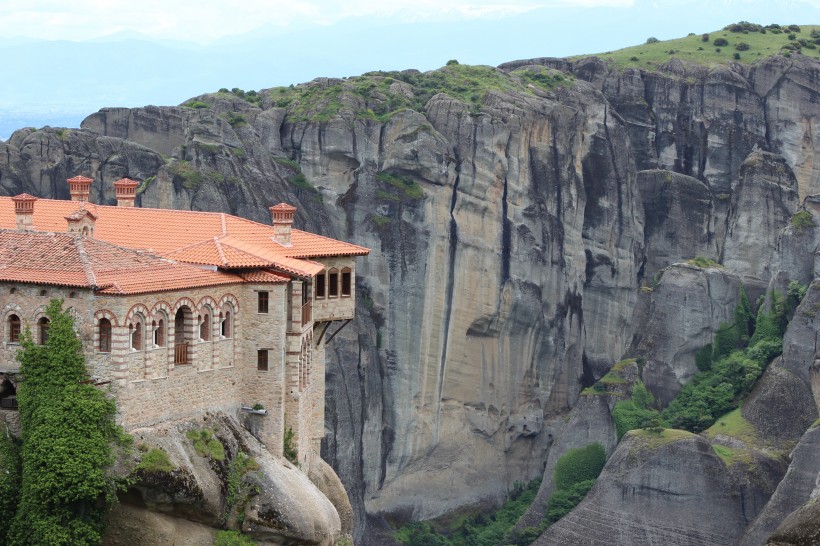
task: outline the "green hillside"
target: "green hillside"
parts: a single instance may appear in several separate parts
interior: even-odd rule
[[[665,62],[674,57],[682,60],[705,65],[721,64],[734,60],[745,63],[754,63],[772,55],[781,53],[787,56],[794,55],[803,55],[814,58],[820,58],[820,25],[770,25],[764,26],[740,21],[721,30],[704,34],[691,34],[684,38],[662,41],[650,37],[644,44],[615,51],[596,54],[600,58],[611,59],[618,67],[644,67]],[[572,58],[579,59],[589,55],[580,55]]]

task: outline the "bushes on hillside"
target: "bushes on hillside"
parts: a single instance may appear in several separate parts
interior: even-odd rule
[[[581,502],[593,485],[604,466],[606,461],[606,455],[603,446],[598,443],[593,443],[584,447],[569,450],[557,461],[553,476],[554,490],[548,501],[544,524],[547,526],[559,520]]]
[[[714,40],[713,45],[720,47],[728,46],[729,44],[728,40],[724,38],[718,38]]]

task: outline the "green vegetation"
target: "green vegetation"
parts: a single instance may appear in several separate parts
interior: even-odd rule
[[[247,536],[238,531],[226,530],[222,530],[215,533],[213,546],[257,546],[256,542],[252,540]]]
[[[331,80],[270,89],[270,98],[275,106],[288,109],[289,118],[295,121],[312,121],[325,122],[344,113],[351,119],[374,120],[384,123],[397,113],[408,109],[423,113],[430,98],[439,93],[443,93],[468,105],[473,113],[479,113],[486,94],[495,91],[520,93],[532,95],[575,83],[572,76],[542,67],[520,69],[508,74],[494,67],[464,65],[450,62],[443,68],[423,73],[412,71],[372,72],[342,80]]]
[[[238,128],[247,125],[247,121],[244,115],[240,113],[234,112],[227,112],[224,116],[227,122],[234,128]]]
[[[189,100],[181,106],[196,109],[202,109],[209,108],[212,106],[205,102],[197,100]]]
[[[141,456],[141,461],[134,470],[143,470],[147,472],[171,472],[176,469],[176,466],[172,464],[167,453],[163,450],[159,448],[152,448]]]
[[[7,425],[4,425],[3,430],[0,434],[0,542],[6,543],[6,537],[16,514],[19,493],[22,479],[21,446],[19,439],[15,438],[10,432]]]
[[[225,458],[224,448],[221,442],[214,436],[212,431],[208,429],[195,429],[187,432],[186,437],[191,440],[198,455],[202,457],[207,457],[222,462]]]
[[[795,232],[802,233],[807,230],[816,227],[810,212],[802,209],[793,215],[790,222]]]
[[[697,256],[697,257],[687,260],[687,263],[701,268],[722,268],[723,266],[717,262],[709,258],[701,256]]]
[[[372,217],[373,224],[378,228],[382,228],[390,224],[390,217],[383,215],[377,214]]]
[[[632,389],[632,396],[630,400],[622,400],[616,403],[612,412],[613,419],[616,426],[617,437],[620,439],[626,432],[631,430],[648,427],[655,427],[660,426],[659,422],[660,413],[651,407],[654,405],[654,398],[642,382],[636,382]]]
[[[630,431],[628,435],[638,438],[650,449],[656,449],[664,445],[682,440],[688,439],[696,436],[689,431],[672,429],[665,429],[656,427],[645,429],[641,429]]]
[[[167,165],[167,169],[174,179],[179,179],[185,189],[194,190],[198,188],[202,184],[205,179],[204,175],[186,160],[176,160]]]
[[[149,176],[140,184],[136,190],[137,195],[144,193],[156,179],[156,176]]]
[[[62,310],[61,301],[53,299],[45,311],[50,320],[49,336],[46,345],[35,345],[28,329],[21,337],[21,349],[17,354],[25,381],[20,384],[18,395],[21,423],[23,431],[21,449],[22,472],[17,509],[4,543],[12,545],[44,544],[53,545],[75,545],[98,544],[104,531],[106,511],[116,500],[117,481],[113,472],[115,446],[126,446],[128,438],[114,422],[116,404],[88,380],[81,342],[76,335],[71,314]],[[2,452],[6,460],[10,452],[7,446]],[[9,506],[6,499],[3,504],[7,511]]]
[[[296,447],[294,444],[294,433],[291,427],[289,427],[285,432],[283,440],[283,454],[287,460],[296,465],[298,465],[298,452]]]
[[[230,90],[223,88],[219,89],[218,94],[228,95],[229,94],[260,107],[263,105],[263,97],[253,90],[247,91],[235,87]]]
[[[717,31],[700,35],[691,34],[684,38],[662,41],[648,41],[643,44],[611,52],[597,54],[597,56],[613,62],[618,67],[630,67],[652,68],[666,62],[674,57],[686,61],[708,66],[724,64],[732,60],[734,55],[730,51],[746,51],[745,62],[757,62],[778,53],[800,53],[819,58],[820,26],[802,26],[792,25],[788,27],[795,39],[789,40],[789,33],[784,33],[779,25],[762,26],[742,21]],[[707,44],[711,38],[713,44]],[[798,38],[797,34],[805,37]]]
[[[388,190],[379,192],[388,200],[416,200],[424,197],[424,192],[420,185],[412,179],[403,175],[399,175],[384,171],[376,174],[376,180],[380,182]]]
[[[529,544],[535,537],[523,543],[520,536],[511,532],[512,528],[533,501],[540,485],[540,480],[533,480],[526,487],[522,484],[516,484],[509,500],[499,509],[493,513],[487,514],[481,512],[472,516],[457,520],[452,528],[444,526],[438,529],[430,522],[419,522],[409,524],[395,531],[394,538],[399,542],[412,546],[497,546],[503,544]]]
[[[273,158],[275,162],[288,168],[293,172],[287,179],[288,183],[296,189],[298,194],[300,190],[312,194],[321,202],[321,195],[318,189],[309,182],[301,169],[301,165],[296,161],[283,157],[277,157]]]
[[[259,466],[254,459],[240,450],[235,457],[230,462],[228,466],[227,483],[226,504],[229,511],[239,501],[254,492],[252,487],[243,482],[243,478],[246,473],[250,471],[258,470]]]

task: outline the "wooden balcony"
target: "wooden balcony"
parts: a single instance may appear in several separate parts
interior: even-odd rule
[[[190,359],[189,342],[183,342],[185,343],[175,345],[174,358],[174,364],[177,365],[191,364]]]

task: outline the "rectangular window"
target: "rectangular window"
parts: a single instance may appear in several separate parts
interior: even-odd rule
[[[339,278],[338,272],[330,272],[328,276],[328,297],[338,297],[339,293],[339,288],[338,283],[339,281],[338,276]]]
[[[268,349],[261,349],[257,351],[257,371],[268,371]]]
[[[351,272],[343,270],[341,278],[341,294],[344,298],[344,296],[351,296]]]
[[[324,272],[317,275],[315,284],[316,286],[316,298],[320,299],[325,297],[326,289],[326,276]]]
[[[259,291],[258,294],[258,313],[268,313],[268,304],[269,298],[268,300],[269,293],[266,291]]]

